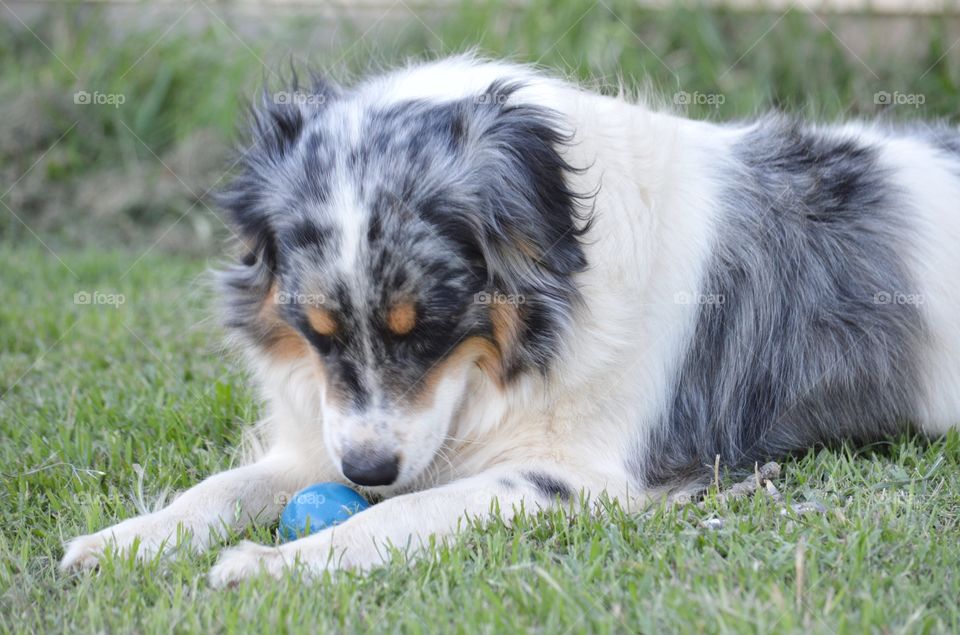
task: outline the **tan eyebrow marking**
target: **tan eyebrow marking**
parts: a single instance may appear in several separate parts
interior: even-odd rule
[[[317,333],[327,336],[333,335],[337,329],[337,324],[330,312],[325,309],[311,306],[307,308],[307,314],[308,320],[311,326]]]
[[[402,302],[393,306],[388,313],[387,320],[387,326],[395,335],[404,335],[410,332],[414,328],[416,321],[416,310],[413,302]]]
[[[266,295],[257,317],[260,331],[262,333],[261,344],[268,354],[279,359],[291,359],[303,357],[309,354],[309,350],[307,342],[299,332],[288,325],[279,315],[276,297],[276,287],[272,286],[270,290]]]

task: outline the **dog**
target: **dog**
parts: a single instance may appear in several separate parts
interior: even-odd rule
[[[525,66],[461,56],[404,67],[345,87],[320,79],[252,107],[252,141],[240,158],[241,170],[218,199],[245,247],[242,259],[219,273],[225,323],[259,387],[264,406],[257,456],[240,467],[212,476],[176,498],[169,506],[67,543],[63,569],[94,567],[109,546],[148,558],[179,545],[200,551],[253,522],[275,522],[286,494],[319,480],[352,483],[385,500],[336,527],[276,547],[243,542],[222,552],[208,579],[218,588],[264,572],[277,577],[296,564],[306,576],[349,568],[367,570],[389,559],[389,545],[422,555],[433,537],[452,537],[466,518],[487,518],[496,508],[507,523],[518,510],[572,505],[605,495],[630,506],[701,488],[715,469],[749,469],[761,461],[836,442],[866,443],[912,431],[936,438],[960,422],[960,136],[944,125],[810,125],[779,115],[726,125],[693,120],[623,97],[604,96]]]

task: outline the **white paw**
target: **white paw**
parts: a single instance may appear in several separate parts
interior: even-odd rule
[[[113,549],[128,554],[136,546],[136,557],[140,562],[148,560],[169,546],[169,539],[173,531],[162,531],[146,516],[129,519],[97,533],[77,537],[65,543],[64,555],[60,563],[61,571],[85,570],[95,568],[99,565],[107,549]]]
[[[250,541],[243,541],[236,546],[223,551],[209,574],[209,583],[215,588],[223,588],[229,586],[234,586],[242,580],[265,573],[279,579],[285,569],[286,565],[280,548],[261,545]]]
[[[100,534],[92,534],[74,538],[65,544],[65,552],[60,564],[60,570],[65,572],[76,570],[88,570],[97,567],[108,542],[106,538]]]

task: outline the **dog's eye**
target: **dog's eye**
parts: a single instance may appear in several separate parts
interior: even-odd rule
[[[305,336],[317,349],[321,353],[325,355],[333,353],[338,342],[342,343],[343,331],[332,313],[325,309],[314,307],[309,307],[306,312],[307,323]]]
[[[335,351],[334,346],[337,340],[336,336],[331,336],[323,335],[315,331],[312,331],[307,334],[307,338],[321,355],[330,355]]]

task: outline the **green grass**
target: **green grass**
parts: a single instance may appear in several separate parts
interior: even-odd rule
[[[656,509],[646,514],[610,506],[599,518],[548,513],[519,520],[511,530],[500,523],[469,529],[456,544],[419,563],[396,562],[363,578],[351,574],[310,585],[260,580],[226,592],[209,589],[204,576],[217,554],[140,566],[122,558],[107,560],[99,574],[61,575],[56,571],[62,540],[136,514],[140,499],[152,504],[167,489],[181,489],[228,465],[244,425],[256,418],[256,407],[238,369],[221,353],[216,327],[208,321],[204,261],[148,255],[137,263],[138,252],[61,251],[62,264],[39,245],[7,246],[0,292],[0,391],[0,466],[0,629],[13,631],[142,632],[302,629],[318,631],[598,632],[949,632],[960,628],[960,578],[956,574],[960,545],[960,436],[929,444],[909,438],[871,451],[821,451],[787,463],[778,485],[789,501],[820,500],[829,510],[826,514],[782,515],[779,506],[765,496],[723,505],[710,498],[705,508]],[[74,305],[74,293],[123,294],[123,305]],[[714,516],[727,521],[721,530],[704,529],[700,522]],[[261,527],[246,537],[273,541],[272,527]]]

